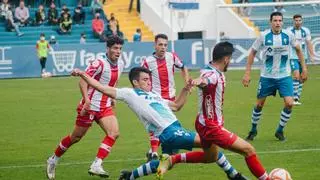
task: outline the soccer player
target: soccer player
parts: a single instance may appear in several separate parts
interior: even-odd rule
[[[195,132],[191,132],[183,128],[172,111],[179,111],[185,103],[190,90],[192,86],[190,80],[182,90],[180,94],[175,101],[169,101],[164,99],[158,94],[152,91],[151,90],[151,80],[150,76],[151,72],[147,69],[142,67],[131,68],[129,74],[129,78],[133,88],[122,88],[118,89],[110,86],[104,86],[89,76],[84,72],[75,69],[72,74],[76,76],[79,75],[83,79],[91,86],[110,97],[123,101],[137,114],[140,120],[148,131],[154,133],[154,135],[160,139],[163,153],[171,154],[178,149],[183,149],[190,150],[194,147],[200,147],[201,145],[199,136]],[[221,161],[221,167],[225,169],[230,179],[236,179],[240,180],[246,178],[236,171],[221,152],[215,154],[215,156],[202,156],[203,152],[187,152],[176,156],[176,161],[191,163],[206,163],[213,162],[218,159]],[[159,160],[151,160],[151,161],[132,171],[122,171],[119,179],[133,179],[150,174],[156,173],[159,166]]]
[[[150,70],[151,72],[152,91],[157,93],[161,95],[161,97],[167,100],[174,101],[176,95],[175,82],[174,78],[175,68],[181,69],[181,74],[186,84],[189,78],[188,69],[184,65],[181,59],[177,55],[176,53],[172,52],[167,52],[168,48],[168,39],[167,35],[163,34],[159,34],[155,36],[155,42],[154,46],[155,52],[150,56],[143,60],[141,66],[146,68]],[[151,148],[147,154],[148,162],[152,159],[157,159],[158,157],[157,151],[159,144],[159,139],[154,136],[150,132],[150,144]]]
[[[276,138],[283,142],[285,139],[283,130],[290,118],[293,104],[293,87],[290,64],[289,53],[291,46],[294,47],[302,67],[301,80],[303,83],[307,78],[307,69],[301,48],[290,31],[284,30],[282,29],[283,21],[283,15],[279,12],[273,12],[270,16],[271,29],[265,30],[253,44],[249,54],[245,72],[242,82],[245,87],[249,87],[251,67],[255,56],[258,50],[261,50],[263,54],[263,64],[261,68],[259,87],[258,89],[256,105],[253,109],[252,116],[252,127],[246,139],[249,140],[253,140],[257,134],[257,125],[262,113],[262,109],[267,97],[271,95],[275,96],[278,89],[280,95],[284,100],[284,107],[281,113],[278,127],[275,133]]]
[[[95,159],[91,165],[88,172],[89,174],[103,177],[107,177],[110,175],[102,167],[102,160],[107,157],[111,150],[119,134],[118,121],[112,109],[112,97],[106,95],[96,90],[87,84],[84,80],[80,80],[79,84],[82,98],[77,108],[77,112],[78,112],[73,132],[62,139],[52,156],[47,159],[47,175],[49,179],[55,179],[55,169],[59,159],[73,144],[78,142],[86,133],[95,120],[101,128],[106,134],[99,148]],[[122,48],[124,41],[120,38],[116,36],[112,36],[107,39],[106,57],[95,60],[87,67],[86,72],[88,75],[98,81],[105,86],[107,85],[113,87],[116,85],[124,67],[124,63],[117,60],[120,57]]]
[[[303,26],[302,27],[303,21],[301,14],[297,14],[293,16],[294,25],[293,27],[289,27],[288,30],[292,32],[294,35],[296,40],[300,46],[303,52],[304,58],[305,56],[305,61],[307,61],[308,55],[308,51],[309,53],[311,62],[314,62],[314,54],[313,47],[311,41],[311,34],[309,29]],[[299,80],[301,79],[302,67],[300,63],[297,55],[295,51],[291,49],[291,66],[293,73],[293,91],[294,105],[301,105],[300,99],[302,90],[303,83]]]
[[[216,156],[218,147],[224,148],[244,156],[247,165],[253,175],[260,180],[270,180],[267,173],[257,157],[254,147],[246,141],[224,128],[223,105],[226,82],[224,74],[227,70],[234,49],[232,44],[228,42],[219,42],[214,48],[212,55],[212,60],[206,68],[201,71],[201,76],[192,82],[199,87],[199,109],[195,124],[196,129],[200,137],[203,150],[203,152],[198,152],[198,158],[206,159],[206,157],[212,157]],[[173,167],[173,165],[181,161],[180,154],[168,157],[162,159],[158,169],[158,175],[161,179],[164,173],[169,169]]]

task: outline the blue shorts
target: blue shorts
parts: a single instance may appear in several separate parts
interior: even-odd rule
[[[292,71],[299,70],[300,73],[302,73],[302,68],[300,63],[298,59],[293,59],[289,60],[291,61],[291,69]]]
[[[177,153],[179,149],[192,150],[194,144],[194,140],[197,133],[184,129],[178,121],[177,121],[175,122],[165,129],[159,137],[162,149],[162,153],[169,154]]]
[[[286,77],[277,79],[275,78],[270,78],[260,77],[259,87],[258,88],[257,97],[258,99],[266,97],[271,95],[275,96],[278,89],[281,98],[282,97],[293,96],[293,84],[292,77],[290,76]]]

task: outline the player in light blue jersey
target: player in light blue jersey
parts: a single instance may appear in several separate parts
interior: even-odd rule
[[[276,138],[281,141],[285,141],[283,130],[290,118],[293,104],[293,88],[289,55],[290,48],[294,47],[302,67],[301,80],[304,81],[307,79],[307,69],[301,48],[290,31],[282,30],[283,20],[283,15],[279,12],[273,12],[270,16],[271,29],[264,31],[254,43],[249,54],[245,72],[242,82],[245,87],[248,87],[250,80],[250,74],[255,55],[260,50],[262,54],[262,61],[263,61],[261,69],[260,80],[257,95],[257,101],[252,113],[252,127],[246,139],[252,141],[257,134],[257,125],[262,113],[262,109],[267,97],[271,95],[275,96],[277,91],[284,100],[284,107],[281,113],[278,127],[275,133]]]
[[[160,95],[151,91],[151,71],[143,67],[138,67],[130,69],[129,78],[133,88],[116,88],[108,86],[104,86],[94,79],[77,69],[72,72],[72,75],[79,76],[83,79],[92,87],[114,99],[120,100],[126,103],[133,112],[134,111],[148,132],[152,132],[160,141],[163,153],[168,154],[172,154],[180,149],[190,150],[194,147],[201,148],[200,137],[196,132],[189,131],[183,128],[177,119],[173,112],[181,109],[185,103],[188,95],[193,85],[191,79],[188,83],[182,90],[175,101],[164,100]],[[175,155],[177,163],[211,163],[217,161],[217,163],[226,173],[229,179],[236,180],[246,180],[246,178],[236,171],[226,158],[223,153],[212,148],[205,152],[201,151],[188,152]],[[135,179],[139,177],[148,175],[156,172],[160,162],[159,160],[152,160],[131,171],[122,171],[119,179]]]
[[[287,29],[293,33],[303,52],[304,57],[305,61],[310,60],[313,64],[314,60],[314,54],[313,47],[311,41],[311,34],[309,29],[303,26],[302,25],[303,22],[301,14],[297,14],[293,16],[293,20],[294,26]],[[302,78],[300,78],[302,70],[298,57],[295,51],[292,48],[291,53],[291,66],[293,73],[293,85],[294,97],[293,95],[294,101],[294,105],[301,105],[300,98],[302,90],[303,83],[299,80]],[[308,55],[309,52],[309,57]]]

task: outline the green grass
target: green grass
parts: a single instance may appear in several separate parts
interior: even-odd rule
[[[45,179],[45,162],[48,156],[52,154],[60,139],[73,130],[76,113],[75,109],[80,97],[77,78],[63,77],[64,78],[0,80],[0,112],[1,116],[0,125],[0,179]],[[283,102],[279,97],[269,97],[263,111],[263,115],[259,125],[259,134],[253,144],[258,152],[261,160],[268,172],[274,168],[281,167],[288,169],[294,179],[318,180],[320,176],[320,172],[317,167],[320,162],[320,142],[319,133],[320,121],[319,117],[320,87],[320,66],[312,66],[309,71],[309,80],[304,87],[302,101],[304,105],[294,108],[292,116],[285,131],[288,140],[284,142],[277,142],[274,136],[274,131],[278,124]],[[120,170],[134,168],[144,162],[145,153],[149,146],[147,134],[135,115],[128,108],[125,104],[118,102],[117,107],[117,116],[119,121],[121,134],[110,155],[105,161],[104,166],[111,174],[111,179],[117,179]],[[225,123],[226,128],[236,133],[241,137],[245,137],[250,127],[250,118],[255,99],[258,76],[258,71],[253,72],[252,82],[249,88],[242,87],[241,82],[243,71],[229,71],[227,75],[227,84],[224,107]],[[87,174],[87,170],[96,153],[101,140],[104,136],[102,130],[95,124],[84,138],[79,143],[75,145],[63,156],[57,169],[56,179],[101,179],[97,177],[91,177]],[[224,173],[214,164],[179,164],[164,177],[168,179],[211,179],[222,180],[226,179]],[[197,111],[197,93],[193,92],[185,106],[177,115],[185,128],[194,130],[194,122]],[[247,168],[245,162],[241,156],[226,151],[227,156],[237,170],[254,179]],[[120,80],[119,87],[130,86],[125,73]],[[177,88],[181,89],[182,82],[180,75],[176,75]],[[293,152],[292,150],[307,149],[308,151]],[[288,149],[286,153],[274,152]],[[193,77],[197,76],[199,72],[192,72]],[[154,179],[153,175],[143,179]]]

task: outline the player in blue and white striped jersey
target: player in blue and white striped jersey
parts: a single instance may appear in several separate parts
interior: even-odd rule
[[[280,141],[284,141],[285,139],[283,132],[285,126],[289,120],[291,115],[293,103],[293,86],[291,74],[290,59],[290,48],[294,47],[300,61],[302,67],[301,80],[304,81],[307,79],[307,69],[301,48],[296,41],[292,32],[282,29],[283,21],[283,15],[279,12],[273,12],[270,16],[271,29],[264,31],[254,43],[249,54],[245,73],[242,82],[245,87],[249,87],[251,67],[255,56],[260,49],[262,56],[262,63],[259,86],[257,96],[257,101],[252,113],[252,127],[246,140],[253,140],[257,133],[257,125],[262,113],[262,109],[264,105],[266,98],[271,95],[275,96],[278,89],[280,95],[284,100],[284,107],[281,113],[279,125],[276,131],[275,135]]]
[[[309,60],[314,63],[314,54],[313,47],[311,41],[311,34],[309,29],[303,26],[302,25],[303,22],[301,14],[297,14],[293,16],[293,21],[294,25],[293,27],[289,27],[288,30],[292,32],[294,35],[303,52],[304,58],[307,60],[305,61]],[[300,76],[302,69],[296,53],[293,48],[291,51],[291,66],[293,73],[293,79],[294,101],[294,105],[301,105],[300,98],[302,90],[303,83],[300,80]]]

